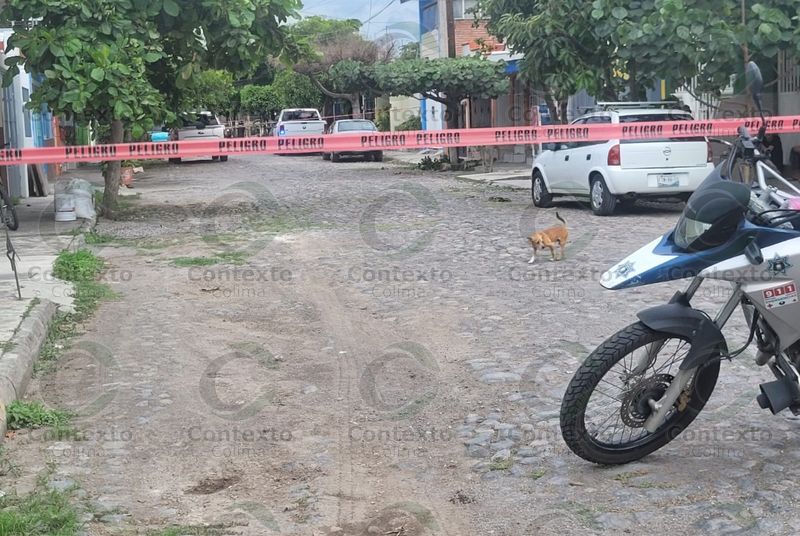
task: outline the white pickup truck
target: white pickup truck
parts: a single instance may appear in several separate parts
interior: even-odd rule
[[[325,134],[326,122],[322,120],[320,112],[315,109],[286,109],[281,111],[275,129],[276,136],[286,137],[291,136],[306,136],[310,135],[319,136]]]

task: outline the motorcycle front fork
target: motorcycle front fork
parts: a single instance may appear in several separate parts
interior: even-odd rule
[[[645,422],[644,427],[649,433],[655,433],[664,423],[668,414],[695,375],[699,367],[678,371],[664,395],[658,400],[648,399],[652,412]],[[736,284],[730,297],[714,319],[714,323],[721,330],[730,318],[741,302],[743,294],[740,284]],[[640,361],[635,370],[642,369],[642,373],[662,349],[664,342],[654,345]],[[696,276],[692,281],[684,293],[688,302],[692,299],[702,284],[704,279]]]

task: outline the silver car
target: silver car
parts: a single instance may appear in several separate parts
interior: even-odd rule
[[[359,119],[336,120],[329,128],[327,133],[331,135],[350,134],[367,133],[378,132],[378,128],[372,121]],[[377,162],[383,161],[383,151],[347,151],[345,152],[333,152],[323,153],[323,159],[338,162],[344,157],[359,157]]]

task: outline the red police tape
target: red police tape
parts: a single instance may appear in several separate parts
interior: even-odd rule
[[[673,121],[637,123],[577,125],[555,125],[536,127],[514,127],[429,131],[359,133],[300,137],[232,138],[217,140],[170,142],[145,142],[108,145],[10,149],[0,150],[0,165],[36,164],[200,157],[251,154],[293,154],[335,152],[360,152],[417,149],[437,147],[489,146],[613,140],[677,139],[691,137],[736,137],[738,128],[744,126],[754,135],[761,124],[761,120],[755,118],[699,121]],[[775,134],[800,132],[800,116],[781,116],[767,119],[768,132]]]

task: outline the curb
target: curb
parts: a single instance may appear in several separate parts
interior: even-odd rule
[[[10,404],[24,395],[33,370],[33,364],[37,359],[42,346],[46,338],[50,324],[56,312],[56,304],[48,300],[42,300],[28,311],[11,339],[12,349],[0,356],[0,443],[5,435],[7,422],[6,407]]]

